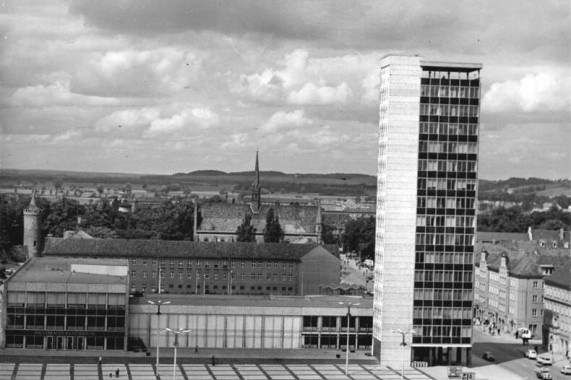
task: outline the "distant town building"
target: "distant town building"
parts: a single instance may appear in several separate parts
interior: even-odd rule
[[[381,61],[381,67],[376,246],[374,295],[374,334],[373,353],[382,364],[398,368],[405,362],[426,362],[430,365],[458,363],[470,365],[472,341],[473,263],[476,217],[480,77],[481,64],[471,64],[427,61],[417,56],[386,56]]]
[[[130,292],[144,294],[164,293],[177,294],[206,294],[261,295],[271,294],[296,295],[319,294],[321,285],[339,283],[341,264],[339,258],[322,246],[315,244],[241,243],[222,243],[179,241],[119,239],[77,239],[47,238],[43,255],[47,257],[88,258],[97,259],[120,258],[129,260]]]
[[[195,227],[195,241],[208,242],[235,242],[237,237],[236,232],[239,226],[243,224],[245,217],[249,216],[251,220],[250,224],[256,229],[256,241],[263,242],[263,232],[266,225],[266,217],[271,208],[278,219],[284,233],[283,242],[300,243],[312,242],[321,244],[321,226],[322,222],[321,207],[316,200],[313,204],[283,203],[277,202],[267,203],[262,199],[258,156],[256,152],[255,175],[250,202],[243,204],[215,203],[203,203],[199,205],[198,211],[201,215],[201,223]]]
[[[570,359],[571,327],[571,259],[566,264],[560,267],[550,276],[545,279],[544,300],[544,324],[543,343],[558,359],[563,358]]]

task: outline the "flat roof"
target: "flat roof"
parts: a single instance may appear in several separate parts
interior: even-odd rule
[[[121,266],[128,266],[128,261],[124,259],[71,259],[60,257],[48,257],[44,258],[35,258],[31,259],[19,268],[16,272],[7,282],[8,284],[13,283],[46,283],[55,284],[59,283],[74,284],[113,284],[126,285],[129,279],[124,276],[97,274],[89,274],[76,271],[72,271],[72,265],[77,264],[83,265],[106,266],[114,267]]]
[[[170,301],[172,306],[178,305],[185,306],[193,305],[196,306],[221,306],[244,307],[308,307],[337,308],[346,309],[349,302],[353,304],[350,308],[365,309],[373,309],[373,297],[347,296],[316,295],[310,296],[280,296],[274,295],[254,296],[232,295],[180,295],[162,294],[158,295],[141,297],[133,297],[129,300],[131,305],[149,305],[148,301],[159,299],[163,301]]]
[[[421,67],[424,69],[430,69],[448,71],[455,71],[466,72],[479,70],[483,68],[483,64],[479,63],[467,63],[455,62],[435,61],[431,61],[421,60]]]

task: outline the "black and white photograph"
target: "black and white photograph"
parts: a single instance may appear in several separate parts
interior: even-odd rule
[[[0,9],[0,379],[259,380],[333,380],[436,379],[483,380],[566,379],[571,373],[571,2],[563,0],[535,1],[239,0],[3,0]]]

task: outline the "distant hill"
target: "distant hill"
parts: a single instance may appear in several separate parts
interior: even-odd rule
[[[487,193],[505,192],[512,194],[538,194],[536,195],[551,197],[561,195],[571,196],[571,182],[569,179],[557,180],[549,180],[531,177],[533,178],[512,178],[505,180],[492,181],[486,180],[479,180],[479,186],[480,198]]]
[[[198,170],[187,173],[175,173],[171,175],[147,175],[124,173],[81,172],[50,170],[31,170],[1,169],[0,174],[0,187],[11,188],[20,184],[24,186],[50,186],[54,179],[61,177],[65,185],[75,184],[81,186],[92,187],[96,184],[103,184],[118,188],[130,182],[135,187],[151,188],[166,185],[179,185],[194,191],[202,190],[227,191],[232,190],[247,193],[254,179],[254,171],[230,172],[215,170]],[[324,174],[308,173],[296,173],[290,174],[277,171],[260,171],[261,187],[268,193],[289,193],[335,195],[343,196],[352,195],[376,196],[377,176],[356,173],[328,173]],[[571,197],[571,183],[570,179],[558,180],[549,180],[538,178],[510,178],[506,180],[491,181],[483,179],[479,179],[479,198],[494,200],[500,199],[517,201],[524,197],[534,196],[548,198],[563,196]]]
[[[201,176],[212,176],[227,175],[228,173],[222,171],[212,170],[198,170],[196,171],[190,172],[186,174],[187,175],[194,176],[192,175]],[[177,176],[186,175],[183,173],[175,173],[174,176]]]

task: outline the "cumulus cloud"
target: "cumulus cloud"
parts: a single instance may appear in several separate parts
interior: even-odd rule
[[[350,101],[354,96],[354,89],[364,92],[362,98],[368,101],[366,93],[371,90],[362,84],[364,78],[373,77],[377,71],[379,58],[378,54],[361,55],[357,54],[325,57],[311,57],[308,51],[301,49],[296,49],[285,55],[282,59],[271,63],[273,67],[267,67],[260,72],[248,75],[240,75],[240,85],[238,91],[246,94],[253,100],[263,102],[283,102],[291,104],[316,105],[344,104]]]
[[[207,129],[219,123],[220,119],[218,115],[207,107],[194,107],[184,104],[176,104],[172,106],[156,107],[134,108],[118,110],[98,120],[95,124],[97,132],[106,132],[125,133],[140,137],[155,137],[164,135],[187,128],[192,128]]]
[[[379,100],[380,76],[380,69],[372,70],[369,73],[361,82],[362,90],[363,88],[362,102],[368,104],[377,103]]]
[[[43,107],[61,105],[107,106],[112,105],[117,105],[120,99],[95,96],[88,96],[72,92],[70,89],[70,85],[69,81],[58,81],[47,85],[42,84],[18,88],[10,97],[8,101],[12,106],[27,107]]]
[[[122,129],[122,131],[139,130],[143,128],[147,128],[151,123],[153,121],[159,118],[161,112],[156,108],[149,107],[151,108],[132,109],[118,110],[98,120],[95,125],[97,130],[104,132],[108,132],[112,130]]]
[[[346,103],[349,98],[352,94],[352,92],[347,83],[343,82],[338,87],[318,86],[313,83],[308,83],[297,91],[293,90],[288,97],[288,102],[294,104],[313,104],[322,105],[340,103]]]
[[[145,136],[156,136],[171,133],[186,128],[198,128],[205,129],[218,124],[219,120],[218,115],[207,108],[196,108],[192,109],[185,109],[180,112],[169,117],[159,119],[152,121],[149,129],[145,132]]]
[[[536,74],[529,74],[519,80],[510,80],[492,84],[488,92],[484,95],[482,103],[483,110],[490,112],[505,112],[512,111],[535,112],[568,111],[571,104],[571,92],[568,91],[571,84],[571,79],[569,75],[556,75],[552,73],[544,72]]]
[[[290,127],[291,128],[299,127],[307,125],[311,125],[313,122],[305,117],[303,110],[296,110],[292,112],[279,111],[275,113],[261,126],[260,131],[266,133],[270,133],[277,132],[278,130]]]
[[[73,86],[83,93],[111,96],[122,96],[141,97],[163,95],[168,95],[182,90],[196,81],[201,71],[201,60],[195,53],[174,47],[166,47],[149,50],[136,50],[130,49],[105,52],[101,55],[92,55],[87,64],[88,69],[83,68],[74,78]]]
[[[55,143],[59,143],[68,141],[73,140],[81,136],[81,132],[76,130],[69,130],[65,132],[55,137],[54,136],[53,142]]]

